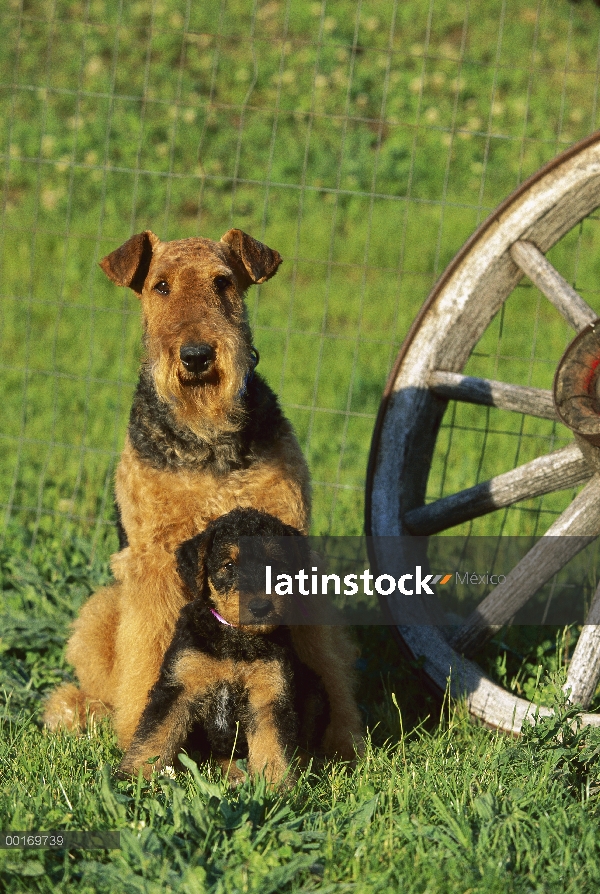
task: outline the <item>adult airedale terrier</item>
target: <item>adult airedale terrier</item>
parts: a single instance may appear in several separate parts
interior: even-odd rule
[[[227,772],[231,783],[243,778],[234,761],[247,756],[249,773],[264,773],[270,784],[293,783],[294,774],[289,765],[298,747],[309,752],[319,752],[331,712],[320,677],[297,657],[289,624],[307,617],[311,606],[297,604],[301,594],[266,593],[265,567],[292,575],[312,565],[308,540],[292,527],[261,511],[238,508],[210,523],[206,530],[182,544],[176,551],[178,570],[193,599],[181,609],[173,638],[131,744],[120,766],[128,774],[142,768],[145,775],[173,764],[182,747],[204,759],[211,757]],[[159,760],[153,765],[148,760],[158,756]]]
[[[121,747],[128,748],[174,632],[180,610],[188,598],[176,569],[175,548],[237,506],[257,508],[306,533],[309,525],[310,493],[308,469],[290,424],[283,415],[274,394],[255,369],[257,360],[243,299],[248,286],[271,279],[282,261],[279,254],[238,229],[231,229],[217,242],[202,237],[163,242],[150,230],[134,236],[100,262],[103,270],[117,285],[130,287],[141,300],[146,354],[133,402],[126,441],[116,475],[116,499],[121,525],[121,549],[111,560],[115,583],[96,592],[82,608],[68,644],[67,657],[74,666],[80,687],[67,683],[54,692],[47,703],[44,720],[49,727],[78,727],[88,711],[98,716],[110,712]],[[295,627],[294,638],[297,655],[322,678],[332,708],[324,745],[326,753],[352,758],[360,731],[360,719],[352,691],[347,642],[341,627]]]

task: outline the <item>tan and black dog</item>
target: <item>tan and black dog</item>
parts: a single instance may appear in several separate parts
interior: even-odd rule
[[[121,747],[128,748],[174,632],[178,614],[189,597],[176,570],[175,548],[234,507],[256,507],[307,534],[309,525],[310,491],[308,470],[292,429],[269,386],[254,371],[257,361],[243,299],[246,287],[272,278],[281,262],[280,254],[235,228],[217,242],[199,237],[165,243],[149,231],[134,236],[100,262],[103,270],[117,285],[130,287],[142,302],[145,355],[133,403],[126,442],[116,475],[116,500],[121,522],[121,550],[111,558],[115,583],[96,592],[82,608],[66,650],[80,685],[64,684],[49,697],[44,718],[48,727],[79,727],[88,711],[97,717],[110,712]],[[327,753],[351,758],[361,729],[350,680],[344,675],[349,647],[340,628],[298,627],[294,632],[296,653],[322,678],[332,709],[324,741]]]
[[[302,619],[292,596],[268,595],[265,589],[265,566],[291,575],[312,565],[307,538],[272,516],[252,509],[236,509],[209,524],[206,530],[176,549],[178,570],[193,599],[182,608],[172,640],[121,769],[130,773],[142,768],[147,777],[153,772],[149,759],[157,756],[156,770],[173,764],[182,747],[199,752],[201,760],[210,756],[226,769],[232,782],[241,777],[234,758],[247,757],[249,773],[263,772],[270,783],[293,782],[294,776],[288,767],[297,747],[309,752],[320,752],[331,712],[320,676],[300,660],[294,648],[290,621]],[[339,670],[349,678],[353,669],[343,665]],[[244,553],[239,538],[251,538]]]

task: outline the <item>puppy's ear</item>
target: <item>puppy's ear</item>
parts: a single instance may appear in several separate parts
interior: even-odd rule
[[[178,573],[193,595],[197,597],[203,592],[206,580],[205,561],[210,535],[205,531],[181,544],[175,551],[177,568]]]
[[[309,539],[304,535],[296,531],[296,535],[294,542],[300,559],[301,567],[307,568],[314,565],[318,565],[321,560],[317,553],[310,548]]]
[[[290,536],[305,537],[299,530],[292,526],[282,523],[282,536]]]
[[[238,229],[231,229],[221,237],[221,242],[228,244],[239,257],[246,272],[250,283],[261,283],[271,278],[276,272],[282,261],[280,254]]]
[[[100,266],[109,278],[119,285],[131,288],[140,297],[152,257],[153,250],[160,240],[155,234],[148,230],[140,234],[134,235],[121,246],[107,256],[100,262]]]
[[[282,524],[282,536],[293,538],[285,544],[285,549],[289,559],[293,559],[293,563],[299,568],[308,568],[317,563],[320,558],[317,553],[310,549],[309,539],[297,529],[286,524]]]

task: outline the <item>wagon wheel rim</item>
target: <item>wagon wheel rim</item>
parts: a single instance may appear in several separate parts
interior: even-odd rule
[[[404,519],[413,509],[413,520],[422,507],[436,439],[448,399],[466,385],[460,373],[477,343],[525,272],[548,298],[548,290],[535,277],[562,279],[543,255],[600,204],[600,131],[569,148],[529,178],[486,219],[442,274],[416,318],[400,350],[383,395],[373,435],[367,473],[364,528],[368,537],[416,533],[414,527],[408,530]],[[538,711],[543,715],[551,711],[509,693],[489,679],[477,665],[451,645],[435,622],[394,627],[401,646],[410,656],[421,659],[424,674],[434,689],[444,690],[449,679],[451,695],[465,697],[471,714],[494,727],[518,733],[525,718]],[[570,445],[556,461],[565,464],[578,481],[589,480],[581,493],[559,518],[556,533],[600,533],[600,514],[589,509],[600,495],[600,472],[588,466],[575,445]],[[600,635],[600,591],[599,587],[570,666],[567,684],[582,703],[591,696],[590,681],[600,676]],[[597,316],[564,280],[551,288],[558,300],[551,299],[576,332],[582,330]],[[403,475],[415,451],[414,435],[418,430],[420,455],[426,457],[417,474]],[[461,628],[453,641],[461,652],[480,641]],[[508,386],[509,399],[527,400],[526,388]],[[536,416],[554,412],[545,393]],[[466,343],[459,344],[467,313],[472,330]],[[599,715],[583,714],[583,722],[600,726]],[[372,541],[370,561],[376,569],[379,560]],[[425,617],[431,619],[430,607],[421,606]],[[475,308],[475,294],[486,296]]]

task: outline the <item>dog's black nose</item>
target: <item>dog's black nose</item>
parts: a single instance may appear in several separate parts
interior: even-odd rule
[[[207,344],[202,344],[191,343],[183,345],[180,349],[180,358],[186,370],[195,374],[206,372],[209,368],[214,359],[215,353],[213,348]]]
[[[248,606],[252,614],[257,618],[262,618],[269,614],[274,608],[272,600],[255,598],[249,602]]]

